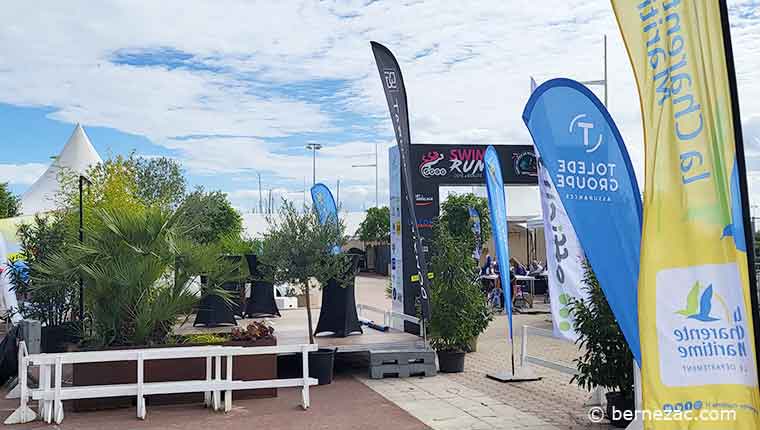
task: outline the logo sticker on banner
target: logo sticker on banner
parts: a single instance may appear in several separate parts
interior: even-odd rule
[[[687,386],[709,384],[739,384],[754,381],[756,377],[752,352],[752,346],[748,343],[750,330],[744,309],[741,291],[728,286],[741,283],[736,264],[725,264],[671,269],[660,271],[657,276],[657,322],[659,351],[662,356],[660,363],[663,384],[670,386]]]

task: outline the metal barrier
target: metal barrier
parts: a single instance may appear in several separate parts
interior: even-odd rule
[[[137,418],[144,419],[146,415],[145,395],[203,392],[205,396],[205,404],[216,411],[220,410],[221,392],[224,391],[224,411],[229,412],[232,407],[232,391],[246,389],[302,387],[302,406],[305,410],[310,406],[309,387],[318,383],[316,379],[309,377],[308,362],[309,352],[317,350],[317,344],[289,345],[262,347],[211,346],[101,351],[74,352],[51,354],[28,354],[25,343],[21,342],[19,348],[19,367],[20,407],[6,419],[5,424],[27,423],[36,419],[37,415],[28,405],[30,400],[38,400],[40,417],[48,423],[54,421],[60,424],[64,417],[62,400],[128,396],[136,396]],[[283,354],[288,353],[303,353],[303,374],[301,378],[247,381],[233,379],[233,357],[248,355]],[[137,361],[136,384],[125,384],[62,387],[62,368],[63,364],[110,362],[116,361]],[[145,361],[181,358],[206,358],[206,379],[168,382],[144,382],[144,365]],[[35,365],[40,367],[39,388],[29,388],[27,380],[28,368]],[[223,378],[221,370],[223,358],[226,362],[226,371]]]
[[[537,328],[529,326],[522,326],[521,353],[521,367],[528,363],[534,364],[567,374],[574,375],[578,374],[578,369],[557,363],[534,356],[529,355],[528,350],[528,336],[531,334],[538,336],[546,337],[557,340],[569,342],[563,339],[555,337],[551,330]]]
[[[579,373],[576,368],[557,363],[538,357],[530,355],[528,351],[528,336],[531,334],[537,336],[545,337],[570,343],[568,340],[556,337],[551,330],[544,329],[528,326],[522,326],[521,353],[521,367],[528,363],[533,364],[554,370],[562,373],[575,376]],[[589,406],[601,405],[603,401],[605,390],[598,386],[592,391],[590,399],[584,405]]]
[[[358,317],[362,317],[365,311],[369,311],[381,314],[383,315],[383,325],[390,327],[392,327],[393,320],[396,319],[420,325],[420,331],[421,337],[424,337],[425,332],[424,321],[418,318],[402,313],[400,313],[383,309],[373,306],[361,304],[356,305]]]

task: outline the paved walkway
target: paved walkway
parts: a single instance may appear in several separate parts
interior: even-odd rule
[[[500,401],[515,407],[524,412],[533,414],[563,429],[594,429],[605,428],[588,421],[584,404],[590,398],[590,393],[571,382],[571,375],[534,365],[526,366],[537,375],[542,377],[542,381],[514,384],[506,384],[487,379],[485,374],[510,368],[510,349],[506,337],[506,317],[498,316],[479,340],[478,351],[467,355],[465,373],[450,375],[454,380],[468,387],[476,389]],[[530,354],[574,368],[573,359],[578,356],[577,345],[560,340],[536,336],[531,336],[528,342]],[[521,326],[526,325],[550,329],[552,325],[546,321],[549,315],[516,315],[514,318],[515,348],[518,366],[521,349]]]
[[[510,349],[507,340],[507,318],[503,315],[497,315],[486,331],[479,337],[478,351],[467,355],[464,372],[457,374],[440,374],[434,378],[420,379],[385,379],[380,382],[361,378],[369,386],[433,428],[460,428],[445,426],[457,415],[462,421],[474,425],[476,429],[505,428],[523,429],[533,424],[538,429],[608,429],[608,425],[592,424],[587,417],[588,407],[584,405],[590,397],[590,393],[571,382],[571,375],[538,366],[527,365],[535,374],[542,377],[542,381],[506,384],[486,378],[485,374],[508,369],[510,365]],[[574,367],[573,361],[578,355],[578,347],[572,343],[557,339],[531,336],[527,345],[532,354],[550,361]],[[389,300],[379,297],[378,293],[387,283],[386,279],[362,277],[357,279],[357,302],[383,307],[390,307]],[[550,314],[515,314],[513,319],[516,362],[519,366],[522,326],[527,325],[539,328],[551,329]],[[477,413],[486,414],[481,416],[470,414],[468,409],[449,405],[450,393],[441,393],[440,387],[451,388],[493,406],[490,412],[482,408],[476,408]],[[425,412],[425,404],[422,400],[428,400],[427,406],[435,405],[436,412]],[[488,418],[498,410],[502,420]],[[409,395],[395,394],[393,389],[398,389]],[[542,307],[542,303],[536,302],[536,308]],[[432,401],[424,396],[436,398]],[[465,406],[472,405],[464,401]]]
[[[532,414],[523,412],[480,391],[469,388],[457,382],[448,375],[441,374],[435,377],[397,379],[393,378],[374,380],[360,377],[361,381],[383,396],[435,430],[481,430],[500,429],[539,430],[559,430],[559,428],[549,424]]]

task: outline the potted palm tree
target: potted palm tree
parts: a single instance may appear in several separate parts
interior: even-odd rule
[[[464,368],[465,353],[469,348],[469,343],[487,328],[493,316],[479,287],[475,281],[476,265],[472,257],[470,247],[453,237],[444,224],[436,224],[435,229],[435,245],[436,253],[432,259],[432,268],[434,275],[431,285],[430,297],[431,315],[429,326],[430,344],[437,352],[441,372],[462,372]]]
[[[351,274],[350,269],[351,259],[345,255],[331,253],[335,245],[341,246],[344,241],[344,226],[342,222],[321,224],[315,211],[305,207],[299,212],[291,202],[284,201],[276,216],[267,217],[268,228],[263,238],[262,266],[262,275],[276,284],[288,284],[296,287],[301,294],[305,294],[308,334],[310,344],[315,342],[309,289],[312,281],[336,279],[339,285],[349,285],[345,277]],[[334,359],[334,349],[321,349],[310,354],[310,372],[323,384],[331,384]]]
[[[240,271],[238,267],[223,257],[218,246],[197,244],[186,237],[192,227],[184,216],[184,210],[171,211],[155,207],[127,209],[94,209],[91,222],[85,226],[87,240],[57,251],[39,265],[33,275],[42,279],[57,276],[83,277],[85,286],[85,300],[88,323],[80,349],[116,349],[172,346],[174,327],[187,320],[200,299],[197,286],[193,280],[203,273],[208,279],[204,294],[215,294],[228,298],[220,286],[234,279]],[[86,363],[74,365],[73,380],[75,385],[88,385],[135,382],[134,363]],[[119,406],[125,399],[98,402],[86,400],[77,401],[77,408],[84,409]],[[176,373],[202,371],[202,366],[187,361],[166,367]],[[165,372],[154,372],[152,366],[160,366],[167,363],[151,363],[146,369],[146,380],[167,377],[153,382],[169,381],[172,377]],[[277,374],[274,369],[266,377],[270,378]]]
[[[600,387],[607,390],[607,415],[615,427],[624,428],[630,423],[621,417],[633,416],[625,413],[619,415],[620,419],[613,419],[616,415],[612,413],[613,409],[620,411],[634,410],[633,371],[633,356],[607,301],[590,264],[586,259],[583,263],[584,271],[584,287],[589,294],[586,300],[575,299],[570,302],[569,308],[575,323],[575,330],[578,335],[577,343],[583,354],[575,360],[578,372],[571,381],[588,390]]]

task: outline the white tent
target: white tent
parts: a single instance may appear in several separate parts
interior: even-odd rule
[[[241,214],[243,221],[243,226],[246,233],[249,237],[261,237],[267,230],[268,225],[265,214],[257,214],[246,213]],[[354,236],[359,227],[359,226],[366,216],[366,212],[340,212],[339,216],[346,226],[346,234],[350,237]],[[276,219],[278,218],[277,214],[271,215]]]
[[[81,125],[77,124],[70,138],[60,153],[45,172],[22,196],[22,214],[29,215],[49,211],[55,209],[55,195],[60,190],[59,175],[62,171],[68,171],[78,174],[84,174],[90,167],[103,161],[94,148]]]

